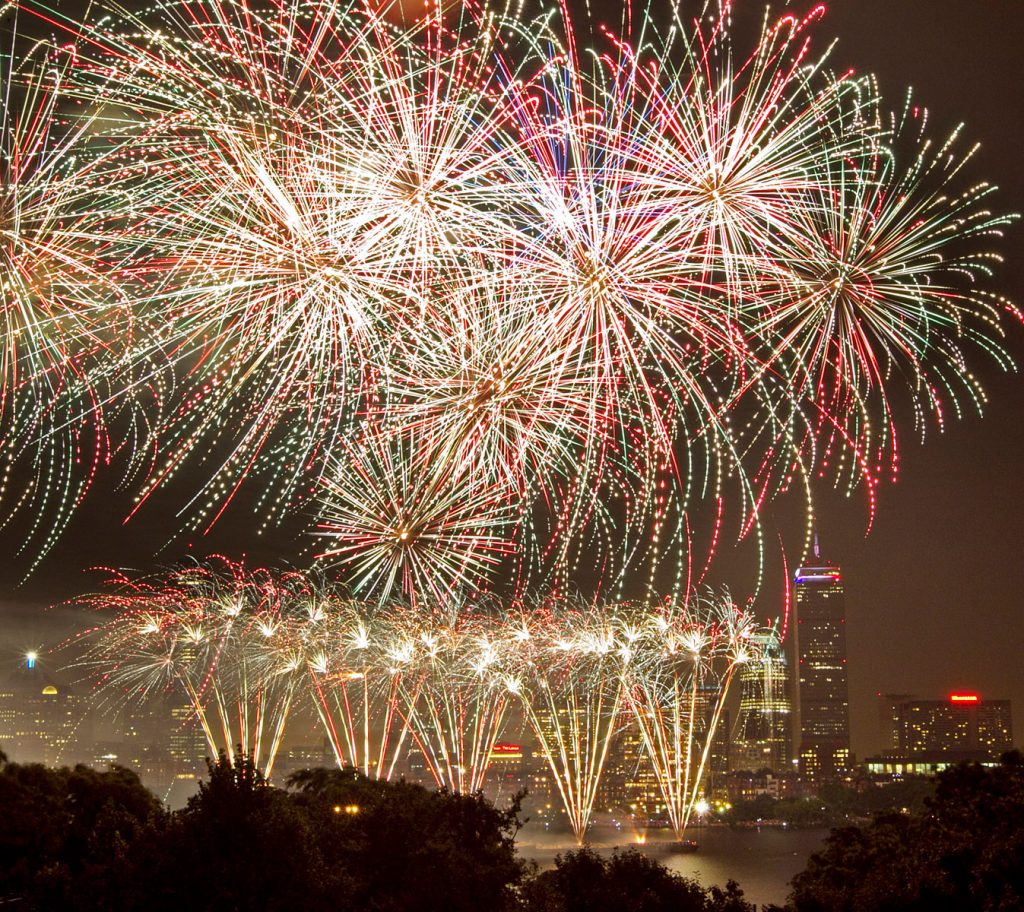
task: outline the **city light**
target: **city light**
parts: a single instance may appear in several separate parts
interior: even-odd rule
[[[513,708],[531,733],[578,841],[589,826],[608,756],[625,723],[635,727],[642,752],[655,771],[669,823],[680,838],[698,807],[713,742],[737,668],[760,660],[772,637],[725,595],[691,593],[684,602],[590,602],[550,599],[513,613],[479,611],[468,605],[398,604],[380,606],[357,601],[316,573],[278,573],[220,559],[148,578],[126,580],[84,601],[114,616],[84,633],[90,649],[83,664],[95,677],[100,698],[147,701],[153,694],[175,692],[187,701],[211,751],[233,755],[239,744],[271,773],[293,713],[318,717],[339,767],[355,767],[371,778],[391,779],[400,754],[414,748],[436,786],[467,794],[485,787],[490,767],[524,757],[520,742],[500,739]]]

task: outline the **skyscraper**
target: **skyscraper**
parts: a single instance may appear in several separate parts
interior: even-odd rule
[[[742,665],[739,673],[740,693],[739,713],[732,745],[732,769],[756,772],[766,768],[776,773],[790,771],[792,717],[788,688],[789,678],[786,660],[777,636],[771,635],[759,635],[763,649],[761,659]]]
[[[818,540],[815,535],[813,564],[798,569],[794,580],[795,604],[795,651],[797,658],[797,700],[799,769],[802,775],[813,781],[826,781],[844,777],[851,769],[844,592],[840,568],[821,558]]]

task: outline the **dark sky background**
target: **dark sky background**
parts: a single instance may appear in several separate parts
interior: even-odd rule
[[[824,554],[843,567],[847,588],[848,638],[854,749],[862,756],[879,748],[875,693],[906,692],[937,698],[959,688],[978,690],[983,697],[1012,699],[1017,715],[1016,742],[1024,742],[1024,559],[1024,428],[1024,378],[981,367],[990,400],[984,418],[969,416],[939,434],[931,428],[924,446],[904,427],[901,481],[882,490],[875,527],[866,535],[866,505],[860,493],[851,500],[825,492],[818,494],[819,525]],[[998,206],[1005,211],[1024,211],[1024,4],[1019,0],[833,0],[817,36],[840,38],[833,59],[837,67],[875,72],[892,107],[900,108],[907,85],[931,112],[934,135],[939,139],[964,120],[967,140],[983,143],[969,175],[999,184]],[[254,519],[235,510],[209,540],[176,542],[157,557],[153,556],[179,524],[164,508],[149,509],[126,527],[120,524],[131,502],[109,479],[100,483],[56,550],[26,583],[17,585],[26,563],[15,555],[17,537],[0,537],[0,609],[0,670],[14,665],[25,648],[50,645],[82,621],[73,611],[45,607],[95,587],[100,577],[87,569],[99,565],[152,568],[188,552],[246,554],[255,562],[275,562],[281,539],[257,540]],[[1001,249],[1008,260],[998,278],[999,290],[1024,303],[1024,229],[1012,228]],[[742,588],[751,577],[749,548],[722,554],[715,575]],[[778,613],[782,586],[777,551],[769,540],[770,571],[757,608],[765,615]],[[759,24],[764,4],[739,0],[735,16]],[[596,15],[617,23],[621,0],[591,3]],[[1024,362],[1024,329],[1013,328],[1008,345]],[[782,504],[779,525],[793,528]]]

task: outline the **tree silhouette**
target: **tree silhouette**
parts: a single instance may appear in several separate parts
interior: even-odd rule
[[[1011,752],[996,769],[965,763],[938,774],[934,797],[927,799],[922,814],[880,816],[869,826],[834,829],[823,850],[810,858],[806,869],[794,879],[791,906],[797,912],[1007,912],[1024,908],[1024,759],[1019,752]]]

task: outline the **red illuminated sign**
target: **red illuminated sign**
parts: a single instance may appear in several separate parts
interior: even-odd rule
[[[505,754],[521,754],[521,745],[512,743],[496,743],[492,749],[492,754],[500,755]]]
[[[972,704],[980,702],[980,698],[978,694],[974,693],[955,693],[950,695],[949,699],[951,703],[968,703]]]

